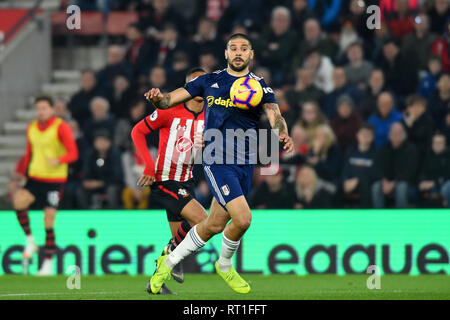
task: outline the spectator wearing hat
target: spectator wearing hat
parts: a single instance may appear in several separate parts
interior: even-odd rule
[[[83,208],[96,209],[108,208],[109,209],[119,209],[119,193],[123,179],[120,153],[112,144],[110,133],[106,130],[100,130],[95,132],[93,146],[86,153],[83,163],[83,173],[82,186],[79,198]]]
[[[374,126],[375,130],[375,145],[380,148],[388,142],[388,137],[390,128],[393,123],[398,122],[403,118],[402,114],[398,110],[394,108],[394,99],[391,93],[387,92],[383,92],[378,96],[377,103],[377,108],[375,112],[369,117],[368,122]]]
[[[353,145],[356,141],[356,134],[361,126],[363,122],[363,120],[355,109],[353,101],[351,97],[347,95],[342,95],[337,102],[337,113],[336,117],[332,120],[330,124],[337,138],[338,145],[344,153],[350,145]]]
[[[357,143],[349,148],[345,157],[341,180],[342,180],[342,187],[345,197],[343,198],[347,199],[352,195],[356,195],[359,199],[359,204],[361,208],[372,208],[371,193],[371,187],[375,179],[375,163],[376,151],[374,143],[374,129],[372,125],[368,124],[363,124],[359,129],[356,135],[357,139]]]
[[[383,146],[377,153],[375,162],[376,176],[377,181],[372,185],[372,199],[374,208],[385,208],[385,198],[391,194],[394,198],[396,208],[407,208],[409,203],[410,187],[414,186],[417,178],[418,162],[419,157],[417,148],[411,142],[407,141],[407,135],[403,126],[399,123],[395,123],[390,127],[389,136],[389,143]]]

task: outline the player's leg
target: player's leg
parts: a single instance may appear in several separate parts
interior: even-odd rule
[[[208,217],[204,220],[190,229],[185,238],[169,255],[160,257],[157,262],[157,270],[150,280],[151,284],[151,292],[155,294],[159,292],[160,288],[169,277],[171,272],[172,268],[181,262],[185,258],[205,245],[206,241],[210,239],[213,235],[222,231],[225,227],[230,218],[227,212],[220,206],[215,204],[214,198]],[[202,239],[198,233],[197,228],[202,234]]]
[[[245,197],[242,195],[232,200],[225,205],[231,217],[231,222],[224,228],[221,254],[218,261],[218,265],[221,271],[226,272],[232,267],[232,258],[239,246],[240,240],[250,225],[252,216],[251,217],[251,212]]]
[[[15,193],[13,199],[13,205],[16,215],[21,226],[25,234],[26,238],[26,245],[24,249],[23,254],[24,259],[29,259],[34,253],[38,251],[38,247],[35,242],[31,232],[31,229],[29,223],[28,209],[35,200],[35,196],[28,190],[24,188],[22,188]]]
[[[175,237],[176,234],[179,227],[180,227],[181,223],[180,221],[168,221],[170,230],[171,232],[172,238]]]
[[[44,260],[38,273],[38,275],[52,275],[52,260],[53,256],[56,252],[56,248],[54,228],[54,223],[57,212],[57,209],[53,207],[44,207],[44,225],[46,234],[44,252]]]
[[[238,293],[248,293],[250,290],[250,286],[237,272],[233,267],[232,260],[240,245],[240,240],[250,225],[251,219],[251,214],[250,209],[244,196],[242,195],[226,203],[226,208],[231,217],[231,221],[225,228],[222,238],[222,244],[221,253],[219,258],[215,265],[216,272],[228,285],[233,290]]]

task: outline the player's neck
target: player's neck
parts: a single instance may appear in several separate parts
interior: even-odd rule
[[[203,102],[201,103],[199,103],[195,101],[190,100],[185,103],[186,108],[195,113],[200,113],[203,109]]]
[[[249,73],[249,69],[247,66],[244,70],[240,71],[235,71],[228,66],[227,68],[227,72],[231,75],[237,77],[241,77],[247,75]]]

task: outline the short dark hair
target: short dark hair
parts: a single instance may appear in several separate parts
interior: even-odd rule
[[[364,130],[362,129],[368,130],[372,132],[372,134],[375,134],[375,129],[373,125],[369,123],[368,124],[367,122],[362,124],[359,130]]]
[[[232,35],[231,35],[229,39],[228,38],[227,47],[228,48],[230,41],[234,39],[244,39],[248,41],[250,45],[251,48],[252,46],[252,44],[250,38],[249,39],[248,35],[241,33],[236,33]]]
[[[53,107],[54,104],[53,99],[53,98],[48,95],[39,95],[41,96],[37,96],[34,101],[34,104],[37,104],[39,102],[44,101],[48,102],[51,107]]]
[[[415,104],[420,104],[426,107],[427,103],[426,99],[421,96],[417,94],[412,94],[407,97],[405,103],[407,107],[411,106]]]
[[[187,83],[187,79],[193,74],[197,72],[207,73],[206,72],[206,71],[200,67],[194,67],[190,69],[189,69],[186,74],[186,81]]]

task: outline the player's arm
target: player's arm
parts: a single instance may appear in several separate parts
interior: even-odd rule
[[[133,127],[131,134],[132,139],[137,151],[143,160],[145,164],[145,168],[142,176],[137,183],[138,186],[148,186],[152,184],[155,180],[155,164],[153,159],[148,149],[146,138],[146,135],[150,134],[153,130],[148,123],[147,119],[145,118],[142,120]]]
[[[163,93],[157,88],[153,88],[144,94],[147,100],[153,103],[157,109],[167,109],[190,100],[192,97],[188,91],[184,88],[179,88],[175,90],[168,93]]]
[[[65,154],[56,159],[55,164],[65,163],[69,164],[76,161],[79,156],[78,148],[70,127],[66,122],[62,122],[58,128],[58,137],[61,142],[64,146],[66,150]]]
[[[279,134],[279,141],[284,144],[283,150],[284,148],[288,152],[293,152],[293,143],[291,138],[289,137],[287,125],[285,120],[281,114],[278,104],[274,103],[264,103],[263,107],[270,123],[272,129],[278,130]]]
[[[17,163],[14,172],[22,176],[26,176],[26,174],[31,157],[32,153],[32,148],[31,143],[28,137],[28,131],[30,126],[28,126],[26,136],[27,137],[25,154],[24,155]]]

